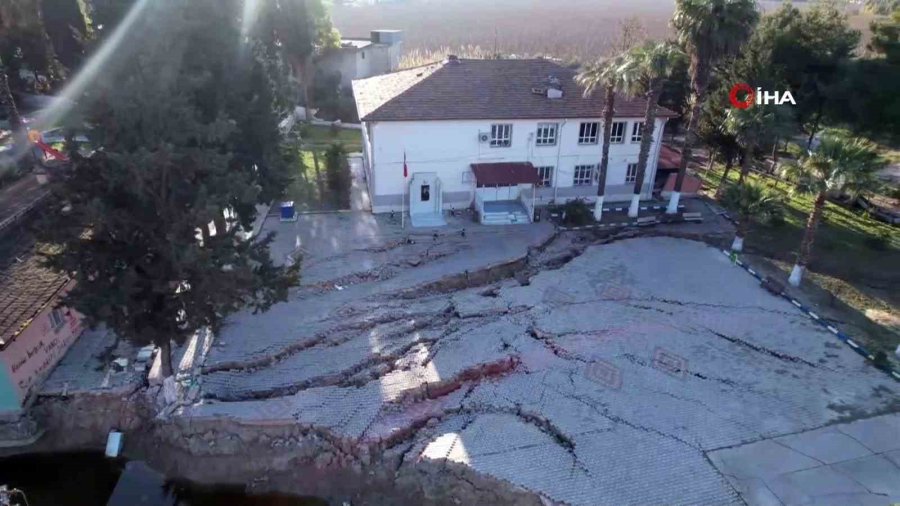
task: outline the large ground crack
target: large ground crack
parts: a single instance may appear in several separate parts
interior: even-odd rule
[[[736,345],[749,349],[755,352],[771,356],[780,360],[795,363],[799,363],[814,368],[819,368],[820,365],[795,356],[784,353],[745,341],[745,340],[722,333],[708,327],[705,327],[709,332],[718,337]]]

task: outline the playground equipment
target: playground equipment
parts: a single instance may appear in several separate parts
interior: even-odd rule
[[[44,142],[42,134],[36,130],[29,130],[28,135],[29,141],[37,148],[41,150],[45,155],[60,161],[68,161],[68,157]]]

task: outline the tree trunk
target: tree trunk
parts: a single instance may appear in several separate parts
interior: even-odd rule
[[[0,67],[0,98],[6,107],[7,115],[9,119],[10,128],[14,135],[22,130],[23,122],[16,105],[9,84],[9,82],[5,67]]]
[[[728,180],[728,176],[733,165],[733,161],[730,157],[726,161],[724,171],[718,187],[716,193],[716,198],[720,198],[723,193]]]
[[[311,110],[312,106],[311,90],[313,85],[313,54],[294,59],[293,66],[297,77],[300,82],[305,112],[305,121],[309,122],[314,118]]]
[[[171,354],[171,345],[169,340],[167,338],[158,343],[160,356],[160,372],[163,378],[167,378],[172,376],[173,372]]]
[[[800,249],[797,260],[797,263],[802,266],[806,266],[809,260],[817,229],[819,223],[824,210],[824,206],[826,199],[826,193],[823,191],[817,195],[813,209],[808,218],[803,239],[800,245]]]
[[[325,194],[325,190],[321,176],[320,167],[317,150],[313,148],[312,152],[314,164],[314,168],[316,177],[316,182],[319,194],[319,198],[318,200],[320,205],[324,202]]]
[[[2,66],[2,62],[0,62],[0,100],[5,106],[12,136],[12,143],[15,149],[11,154],[16,161],[20,171],[24,172],[30,169],[34,161],[31,156],[26,156],[30,148],[26,126],[17,108],[10,86],[6,68]]]
[[[687,166],[692,154],[693,147],[697,142],[697,137],[695,131],[696,126],[702,113],[702,102],[705,97],[706,87],[705,76],[700,75],[706,72],[702,65],[698,64],[692,77],[692,82],[694,89],[694,100],[691,109],[690,117],[686,129],[685,136],[681,151],[681,159],[674,187],[666,212],[668,214],[676,214],[683,184],[686,174]]]
[[[732,251],[737,252],[743,252],[743,245],[745,237],[746,237],[747,229],[748,228],[744,219],[739,217],[736,223],[736,227],[735,236],[731,248]]]
[[[818,225],[824,210],[824,206],[827,194],[823,191],[818,194],[811,212],[808,218],[804,234],[797,257],[797,260],[793,268],[788,281],[793,286],[799,286],[804,272],[809,261]]]
[[[754,146],[749,145],[744,148],[743,158],[741,164],[741,170],[740,175],[738,181],[738,185],[742,185],[746,177],[749,173],[751,167],[752,161],[752,157]]]
[[[615,93],[615,87],[609,84],[606,88],[603,133],[602,149],[600,166],[598,170],[598,182],[597,199],[595,203],[594,215],[595,221],[600,221],[602,217],[602,208],[604,201],[609,159],[609,154],[611,134],[611,129],[614,115]]]
[[[772,157],[772,165],[770,168],[770,174],[774,175],[777,168],[778,160],[778,138],[776,137],[773,144]]]
[[[650,150],[652,146],[659,97],[661,96],[664,81],[660,79],[651,84],[651,88],[647,96],[647,104],[641,140],[636,178],[633,191],[632,202],[629,211],[629,217],[638,217],[639,201],[642,192]]]

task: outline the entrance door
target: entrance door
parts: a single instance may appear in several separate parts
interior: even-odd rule
[[[440,215],[442,208],[442,194],[440,186],[440,181],[435,173],[414,173],[410,181],[409,194],[409,209],[410,215],[417,214],[429,214]]]

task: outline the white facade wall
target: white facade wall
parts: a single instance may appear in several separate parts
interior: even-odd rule
[[[538,189],[537,205],[547,204],[554,200],[560,202],[579,197],[592,202],[596,197],[597,185],[573,186],[575,165],[599,165],[602,146],[602,131],[597,144],[578,145],[579,125],[583,122],[598,122],[602,125],[602,117],[586,119],[425,121],[399,122],[373,122],[364,124],[366,148],[370,177],[369,183],[374,213],[401,210],[401,198],[404,194],[403,163],[405,150],[410,177],[415,172],[435,172],[442,181],[445,209],[468,207],[474,199],[475,183],[469,166],[473,163],[510,162],[530,162],[535,166],[555,166],[554,181],[550,187]],[[625,201],[631,198],[634,183],[625,183],[627,164],[637,163],[640,143],[631,141],[632,124],[642,122],[643,118],[616,118],[616,121],[627,121],[624,143],[610,145],[606,193],[606,201]],[[641,198],[650,198],[657,165],[665,119],[658,118]],[[497,123],[513,124],[511,147],[494,147],[479,141],[479,133],[490,133],[491,125]],[[556,146],[536,146],[534,141],[538,123],[555,123],[559,125]]]

